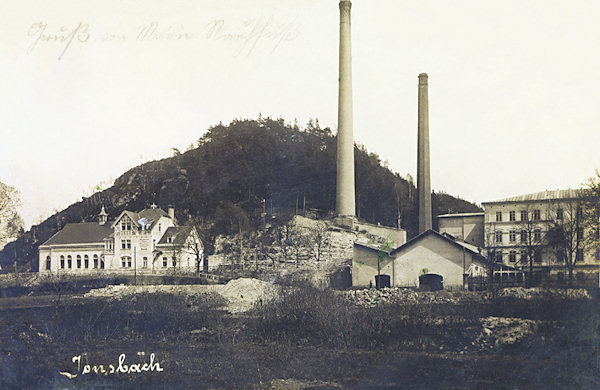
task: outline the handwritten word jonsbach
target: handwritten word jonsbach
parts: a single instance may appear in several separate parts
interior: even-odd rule
[[[73,356],[72,362],[77,364],[77,369],[75,373],[65,372],[60,372],[60,374],[66,376],[70,379],[76,378],[80,372],[82,375],[94,373],[100,375],[125,374],[149,372],[155,371],[160,372],[164,371],[159,362],[155,362],[155,354],[151,352],[149,362],[145,362],[126,364],[126,354],[120,354],[118,360],[118,364],[111,364],[105,365],[101,364],[97,365],[85,364],[82,365],[82,355]],[[139,353],[137,354],[144,355],[143,353]]]

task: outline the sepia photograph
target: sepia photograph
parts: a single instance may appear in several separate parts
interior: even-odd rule
[[[600,32],[600,3],[589,0],[454,1],[434,0],[22,0],[0,4],[0,306],[0,389],[290,389],[591,390],[600,388]]]

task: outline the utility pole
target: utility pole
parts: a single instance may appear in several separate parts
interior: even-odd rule
[[[463,289],[465,288],[466,276],[466,258],[465,247],[466,246],[462,245],[463,259]],[[464,243],[466,243],[464,231],[464,219],[462,222],[462,239]]]
[[[135,245],[134,247],[134,285],[137,285],[137,272],[136,255],[136,251],[137,247]]]

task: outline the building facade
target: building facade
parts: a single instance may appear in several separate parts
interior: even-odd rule
[[[484,212],[478,213],[470,213],[450,214],[438,215],[438,231],[443,234],[448,234],[458,239],[481,248],[484,246]]]
[[[496,262],[522,270],[535,281],[549,280],[562,281],[570,277],[582,281],[597,278],[600,267],[600,249],[598,245],[600,235],[597,229],[586,224],[590,211],[586,206],[584,190],[555,190],[517,196],[490,202],[484,202],[485,216],[485,229],[484,236],[485,246],[488,256]]]
[[[107,215],[103,206],[97,222],[70,223],[39,247],[39,273],[61,272],[82,273],[105,271],[126,273],[135,271],[142,272],[153,272],[179,269],[184,270],[195,270],[195,260],[203,258],[202,244],[194,227],[178,227],[174,215],[174,209],[170,208],[168,213],[154,205],[137,213],[125,210],[111,223],[107,223]],[[172,251],[169,256],[169,261],[164,262],[162,258],[164,247],[161,248],[161,240],[173,241],[169,247]],[[194,255],[192,261],[191,251]]]
[[[375,286],[375,276],[380,275],[389,275],[391,287],[420,287],[420,278],[424,275],[436,275],[443,283],[444,288],[464,288],[469,277],[480,277],[486,274],[486,259],[480,255],[477,247],[432,230],[428,230],[399,247],[386,249],[379,246],[358,243],[354,243],[354,249],[352,267],[352,285],[356,287],[364,287]]]

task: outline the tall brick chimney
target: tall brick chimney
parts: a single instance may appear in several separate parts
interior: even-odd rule
[[[418,89],[418,139],[417,184],[419,207],[419,234],[420,234],[432,228],[432,212],[431,195],[430,172],[430,157],[429,134],[429,120],[428,97],[428,76],[425,72],[418,75],[419,80]]]
[[[353,138],[352,62],[351,57],[351,1],[347,0],[339,1],[340,17],[339,54],[338,124],[337,139],[337,168],[336,191],[336,212],[338,216],[355,217],[354,149]]]

